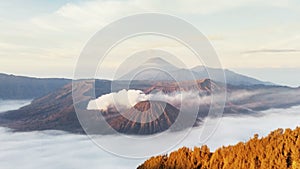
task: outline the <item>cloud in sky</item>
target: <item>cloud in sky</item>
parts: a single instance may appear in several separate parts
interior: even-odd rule
[[[188,2],[177,0],[173,1],[169,0],[165,1],[153,0],[131,0],[123,1],[119,0],[105,1],[100,0],[86,1],[68,1],[48,3],[44,5],[35,1],[30,1],[25,4],[34,12],[28,12],[21,10],[23,4],[18,1],[0,2],[0,21],[0,55],[1,59],[0,66],[0,71],[9,73],[26,74],[38,76],[64,76],[71,77],[76,59],[84,45],[93,34],[107,24],[121,17],[143,12],[157,12],[168,13],[185,19],[193,24],[209,37],[218,52],[223,65],[226,67],[241,67],[245,66],[258,67],[291,66],[300,66],[298,60],[290,63],[284,60],[265,63],[256,58],[245,58],[241,59],[240,52],[252,49],[257,49],[262,46],[272,49],[277,47],[275,42],[282,41],[287,42],[283,48],[299,48],[300,38],[294,38],[298,31],[299,10],[296,10],[297,2],[293,0],[289,1],[280,0],[276,1],[245,0],[245,1],[236,0],[230,1],[204,0],[200,1],[194,0]],[[257,10],[256,14],[262,16],[257,19],[252,13]],[[262,19],[268,20],[262,24]],[[263,37],[258,41],[256,37]],[[281,21],[285,22],[283,27]],[[287,40],[293,38],[292,42]],[[293,56],[292,60],[297,58]],[[278,10],[281,12],[273,12]],[[244,26],[250,25],[248,28]],[[14,15],[23,16],[18,17]]]
[[[257,50],[250,50],[242,52],[243,54],[247,54],[260,53],[291,53],[298,52],[296,53],[300,52],[300,50],[294,49],[261,49]]]

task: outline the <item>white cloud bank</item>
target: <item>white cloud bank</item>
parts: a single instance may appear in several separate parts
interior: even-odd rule
[[[87,107],[88,110],[98,110],[107,111],[108,109],[116,107],[120,111],[124,111],[131,108],[136,104],[141,101],[149,100],[153,100],[166,102],[174,106],[179,109],[182,104],[186,105],[188,107],[204,105],[210,105],[212,100],[210,96],[204,95],[202,97],[200,91],[190,91],[174,92],[166,94],[161,92],[146,94],[143,91],[130,89],[131,90],[122,89],[122,90],[103,95],[94,100],[90,101]],[[242,101],[258,94],[265,94],[265,92],[260,90],[251,91],[243,90],[238,90],[233,92],[227,93],[228,95],[227,101],[232,101],[230,102],[238,101]],[[222,95],[215,95],[215,104],[223,98]],[[280,93],[278,93],[278,96],[281,96]]]
[[[31,103],[31,100],[1,100],[0,98],[0,113],[16,109],[18,109],[22,107]]]
[[[128,159],[117,157],[106,152],[99,148],[85,136],[66,133],[58,131],[29,132],[21,133],[13,133],[4,128],[0,128],[0,168],[11,169],[33,169],[37,168],[52,169],[80,169],[84,168],[95,169],[103,168],[108,169],[134,169],[146,159]],[[300,124],[300,106],[287,109],[275,109],[262,112],[265,116],[257,117],[248,116],[234,117],[224,117],[221,121],[217,129],[205,144],[206,144],[213,150],[223,145],[235,144],[240,141],[246,141],[256,133],[262,136],[266,136],[269,132],[278,128],[294,128]],[[180,147],[185,146],[191,147],[195,146],[199,146],[199,138],[202,127],[194,128],[186,139],[173,149],[174,150]],[[103,139],[115,140],[122,136],[103,136]],[[164,141],[168,141],[168,137],[166,137]],[[156,147],[161,145],[152,145]]]

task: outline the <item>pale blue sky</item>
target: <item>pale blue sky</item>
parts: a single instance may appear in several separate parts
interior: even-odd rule
[[[0,72],[43,77],[72,77],[73,70],[76,60],[85,44],[94,33],[110,22],[121,17],[142,12],[159,12],[166,13],[180,17],[196,26],[200,31],[206,35],[214,46],[224,67],[262,79],[288,85],[298,86],[299,81],[291,79],[293,72],[288,70],[300,70],[300,2],[295,0],[233,0],[229,1],[211,0],[193,0],[189,1],[169,0],[164,1],[154,0],[112,0],[108,1],[98,0],[83,1],[79,0],[29,0],[25,1],[17,0],[10,1],[0,1]],[[281,80],[276,75],[280,69],[283,74]],[[294,77],[299,76],[299,71],[295,71]],[[268,69],[269,74],[260,72]],[[270,71],[274,69],[274,77]],[[123,53],[116,53],[117,56]]]

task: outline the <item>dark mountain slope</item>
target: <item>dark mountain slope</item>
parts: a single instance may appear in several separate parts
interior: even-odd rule
[[[29,105],[22,108],[18,110],[8,112],[0,115],[1,119],[5,121],[4,125],[17,131],[47,130],[48,129],[69,131],[76,132],[83,132],[79,123],[74,109],[73,104],[71,89],[71,84],[68,84],[61,89],[42,97],[35,100]]]
[[[0,125],[14,129],[16,131],[52,130],[60,130],[67,131],[75,133],[83,133],[83,130],[77,118],[73,103],[72,90],[72,84],[70,83],[55,91],[40,98],[33,100],[31,104],[24,107],[18,110],[15,110],[0,114]],[[93,92],[93,84],[91,80],[82,80],[78,86],[73,89],[78,91],[78,95],[82,98],[80,103],[85,110],[87,103],[91,99],[87,93]],[[99,97],[101,95],[106,94],[111,92],[111,81],[105,80],[96,80],[95,85],[95,89],[96,97]],[[135,89],[146,88],[150,86],[150,84],[146,84],[139,82],[134,83],[130,86]],[[128,83],[122,82],[115,82],[117,87],[123,88]],[[84,110],[92,116],[96,116],[98,111]],[[102,133],[107,131],[94,131]],[[117,90],[120,88],[115,88]]]

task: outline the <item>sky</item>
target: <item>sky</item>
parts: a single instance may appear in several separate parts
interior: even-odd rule
[[[192,0],[188,1],[172,0],[161,1],[157,0],[90,0],[86,1],[78,0],[30,0],[26,1],[16,0],[0,1],[0,72],[22,75],[41,77],[73,77],[73,72],[77,59],[88,40],[99,30],[108,24],[122,17],[145,12],[155,12],[169,14],[183,19],[192,24],[209,39],[218,54],[222,66],[259,79],[292,86],[300,86],[300,81],[296,77],[300,72],[300,2],[295,0],[233,0],[229,1],[219,0]],[[180,49],[177,45],[172,45],[167,41],[159,44],[154,48]],[[104,71],[109,72],[111,68],[116,65],[117,60],[108,61]],[[122,46],[140,46],[139,41],[133,39]],[[116,57],[124,55],[124,50],[116,50],[112,52]],[[142,40],[148,43],[158,44],[155,38],[151,40],[146,38]],[[191,61],[188,65],[191,67],[196,65]],[[148,48],[154,47],[151,44]]]

